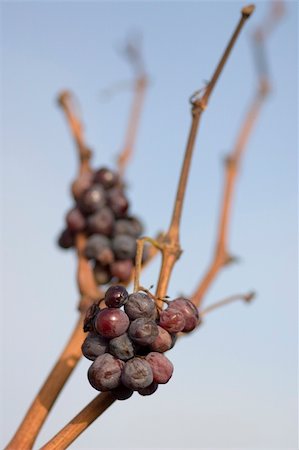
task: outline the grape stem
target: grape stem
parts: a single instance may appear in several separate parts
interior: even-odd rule
[[[187,182],[196,136],[201,114],[206,108],[211,94],[233,47],[243,26],[254,10],[254,4],[243,8],[241,12],[241,17],[231,38],[210,81],[201,97],[195,96],[191,99],[192,107],[192,121],[188,139],[175,202],[171,223],[168,232],[164,235],[159,243],[158,247],[162,247],[162,261],[156,295],[159,298],[165,298],[173,267],[180,256],[181,250],[179,239],[179,231],[183,204]],[[103,393],[98,396],[90,403],[67,425],[51,439],[42,449],[66,448],[98,417],[113,403],[112,395],[108,393]],[[139,288],[139,274],[135,275],[135,288]],[[141,243],[138,251],[141,251]]]
[[[237,261],[237,258],[231,255],[228,249],[228,236],[231,217],[232,203],[238,174],[242,158],[245,152],[246,146],[255,124],[258,118],[262,107],[270,91],[270,85],[267,66],[267,61],[265,49],[265,40],[274,28],[283,13],[282,5],[271,3],[271,8],[270,13],[266,17],[263,25],[258,28],[253,35],[254,53],[256,70],[258,75],[258,81],[257,88],[237,137],[235,144],[231,152],[225,160],[225,172],[223,194],[220,209],[220,213],[216,237],[216,241],[213,258],[208,267],[198,286],[195,290],[191,298],[194,304],[200,308],[207,291],[221,270],[228,265]]]
[[[117,160],[118,170],[122,177],[125,170],[132,157],[142,110],[146,91],[148,84],[148,78],[144,68],[141,51],[138,44],[137,40],[130,40],[125,47],[125,54],[133,67],[135,72],[134,91],[132,105],[122,151],[119,153]]]

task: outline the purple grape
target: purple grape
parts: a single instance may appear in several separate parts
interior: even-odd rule
[[[98,313],[95,320],[95,328],[97,332],[101,335],[106,338],[114,338],[119,336],[125,333],[129,326],[129,319],[125,312],[117,308],[105,308]]]
[[[108,346],[108,341],[102,337],[95,333],[92,332],[88,334],[81,347],[83,355],[87,358],[91,360],[95,360],[98,356],[102,355],[107,352]]]
[[[155,302],[147,295],[141,292],[137,292],[130,295],[128,300],[125,306],[125,311],[131,320],[137,319],[142,317],[151,319],[156,321],[157,315],[157,310]]]
[[[100,184],[106,189],[113,187],[117,185],[119,181],[119,177],[117,173],[114,172],[109,169],[104,167],[105,168],[101,168],[95,172],[94,177],[94,182]]]
[[[134,391],[132,389],[128,388],[122,384],[121,384],[116,388],[111,390],[111,394],[118,400],[125,400],[129,398],[133,395]]]
[[[83,327],[84,332],[93,331],[94,331],[94,325],[95,319],[100,310],[98,304],[99,303],[93,303],[87,310],[84,320]]]
[[[122,360],[126,361],[134,357],[134,349],[133,344],[127,333],[124,333],[124,334],[118,337],[111,339],[109,343],[109,352],[116,357]]]
[[[84,192],[78,203],[81,210],[86,214],[91,214],[102,208],[106,203],[106,195],[104,190],[102,186],[95,184],[97,185],[93,185],[85,192]]]
[[[140,389],[138,389],[138,393],[143,396],[145,396],[152,395],[158,388],[158,384],[154,382],[152,382],[148,387]]]
[[[94,234],[87,239],[85,250],[85,256],[89,259],[94,259],[99,262],[103,265],[107,265],[113,262],[114,258],[114,255],[110,246],[110,242],[108,238],[102,235]]]
[[[110,207],[114,213],[117,218],[125,217],[124,216],[128,210],[129,204],[124,194],[122,189],[115,187],[117,188],[110,189],[108,192],[108,203]]]
[[[146,318],[142,317],[134,320],[130,325],[128,333],[132,340],[138,344],[143,345],[147,345],[151,344],[155,340],[158,335],[158,328],[156,324],[153,320]]]
[[[124,234],[129,235],[136,238],[140,236],[143,232],[143,227],[141,223],[138,219],[134,217],[124,219],[120,219],[115,222],[114,233],[116,235],[120,234]]]
[[[128,293],[126,289],[122,286],[116,285],[117,286],[112,286],[106,291],[105,296],[105,302],[107,307],[112,308],[119,308],[125,304],[128,299]]]
[[[166,330],[159,326],[158,327],[158,335],[155,340],[151,343],[150,347],[152,351],[157,352],[163,353],[172,348],[172,336]]]
[[[86,221],[83,215],[79,209],[77,208],[73,208],[67,213],[66,218],[66,222],[69,230],[75,233],[79,232],[84,230],[86,226]]]
[[[98,285],[102,285],[106,284],[110,282],[112,277],[109,267],[110,266],[103,266],[102,264],[98,263],[97,262],[93,270],[95,280]]]
[[[90,383],[96,390],[103,391],[108,391],[117,387],[120,385],[121,374],[124,365],[123,361],[120,360],[107,353],[97,357],[90,367],[88,371],[88,378]]]
[[[166,330],[171,333],[175,333],[179,332],[183,330],[185,326],[185,319],[183,315],[180,311],[175,309],[174,307],[172,308],[168,307],[168,308],[160,312],[159,325]]]
[[[113,230],[114,218],[113,214],[108,207],[104,207],[87,218],[87,228],[90,233],[98,233],[107,236],[111,235]]]
[[[118,235],[116,236],[115,236],[112,242],[112,247],[117,259],[123,260],[128,259],[133,259],[135,258],[136,250],[136,239],[131,236],[127,235]]]
[[[69,229],[65,229],[60,235],[57,242],[60,248],[67,249],[73,247],[75,244],[75,240],[74,235]]]
[[[121,260],[115,261],[110,265],[110,269],[112,276],[117,278],[118,280],[122,282],[126,282],[130,280],[132,273],[133,268],[133,264],[131,260],[129,259],[125,259],[127,260]]]
[[[157,352],[150,352],[146,357],[146,361],[150,364],[153,374],[153,381],[159,384],[164,384],[168,382],[171,377],[173,373],[173,366],[171,362],[162,354]]]
[[[85,191],[86,191],[91,187],[92,183],[93,176],[93,172],[85,172],[81,174],[80,174],[78,178],[73,182],[71,190],[72,190],[73,198],[74,196],[75,200],[79,200],[82,196]]]
[[[122,383],[127,387],[133,390],[137,390],[148,387],[153,381],[153,375],[151,367],[149,363],[144,359],[136,357],[131,359],[125,363],[122,373],[121,378]]]
[[[193,330],[199,323],[199,316],[198,311],[195,305],[189,300],[182,297],[175,299],[171,301],[168,307],[169,308],[174,308],[182,313],[185,319],[185,326],[183,330],[181,331],[185,332],[189,332]]]

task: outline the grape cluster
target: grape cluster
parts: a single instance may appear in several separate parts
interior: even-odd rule
[[[131,277],[136,250],[136,239],[143,233],[142,225],[139,220],[129,214],[129,203],[126,197],[123,183],[120,180],[118,174],[107,168],[101,168],[96,171],[81,174],[72,186],[72,193],[75,200],[75,206],[66,214],[66,227],[61,234],[58,240],[59,247],[66,249],[75,246],[75,235],[80,232],[86,233],[87,238],[85,254],[92,264],[95,280],[99,286],[111,282],[127,282]]]
[[[199,324],[200,320],[197,309],[191,301],[182,297],[167,302],[167,308],[161,311],[157,309],[155,301],[144,292],[136,292],[130,295],[123,286],[110,286],[101,302],[92,305],[87,312],[84,322],[84,331],[89,332],[82,346],[82,352],[84,356],[93,362],[88,371],[88,379],[93,388],[100,391],[110,391],[116,399],[123,400],[129,398],[136,390],[141,396],[152,395],[157,389],[159,384],[166,384],[173,374],[173,365],[164,354],[174,346],[178,332],[190,332]],[[99,308],[103,300],[105,302],[106,308]]]

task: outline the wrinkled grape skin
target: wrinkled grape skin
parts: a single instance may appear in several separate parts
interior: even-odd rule
[[[121,384],[116,388],[111,390],[111,394],[118,400],[125,400],[129,398],[133,395],[134,391],[131,389],[127,387],[122,384]]]
[[[102,266],[102,264],[98,263],[97,262],[93,270],[95,280],[98,285],[101,285],[109,283],[111,281],[112,275],[110,271],[109,266]]]
[[[105,354],[108,348],[108,341],[102,337],[95,333],[90,332],[84,341],[81,348],[83,355],[88,359],[93,361],[94,360],[99,356]]]
[[[128,300],[125,306],[125,311],[131,320],[143,317],[148,318],[155,320],[157,317],[157,310],[155,302],[147,295],[141,292],[137,292],[130,295]]]
[[[185,319],[182,313],[174,308],[168,308],[160,312],[159,325],[170,333],[175,333],[179,332],[183,330],[185,326]]]
[[[104,190],[102,186],[96,184],[92,186],[88,189],[88,190],[84,192],[78,203],[79,206],[82,211],[86,214],[90,214],[94,213],[98,210],[105,206],[106,202],[106,195]]]
[[[114,222],[114,216],[111,210],[107,207],[103,207],[103,208],[91,215],[87,219],[87,229],[89,233],[98,233],[106,236],[110,236],[112,234]]]
[[[118,235],[113,238],[112,243],[112,247],[117,259],[123,260],[126,259],[133,259],[135,258],[136,250],[136,239],[131,236],[127,235]]]
[[[128,299],[128,293],[126,289],[122,286],[116,286],[118,285],[109,287],[105,294],[105,302],[107,307],[112,308],[119,308],[125,304]]]
[[[153,379],[153,375],[151,367],[149,363],[145,359],[137,358],[136,357],[126,362],[122,372],[121,379],[122,383],[127,387],[133,390],[136,390],[144,388],[148,386],[152,383]]]
[[[88,378],[90,383],[96,390],[103,391],[108,391],[112,389],[117,388],[120,384],[121,375],[124,365],[123,361],[121,361],[106,352],[104,355],[98,356],[90,367],[88,371]]]
[[[163,353],[172,348],[172,338],[170,334],[166,330],[159,326],[158,327],[158,335],[154,341],[150,344],[151,351]]]
[[[153,375],[153,381],[159,384],[166,384],[172,376],[173,372],[173,366],[171,362],[163,354],[156,352],[151,352],[146,356],[146,360],[150,365],[152,369]]]
[[[117,308],[105,308],[98,313],[95,319],[95,328],[97,332],[101,335],[106,338],[114,338],[124,334],[127,330],[129,326],[129,319],[127,315],[121,310]]]
[[[63,230],[59,237],[57,242],[60,248],[67,249],[68,249],[74,246],[75,242],[74,234],[68,229],[64,229],[66,230]]]
[[[155,340],[158,335],[158,328],[156,324],[153,320],[146,318],[139,318],[131,322],[128,333],[131,339],[135,342],[140,345],[149,345]]]
[[[141,389],[138,390],[138,393],[143,396],[145,396],[152,395],[158,388],[158,384],[156,382],[152,382],[148,387]]]
[[[127,333],[124,333],[124,334],[120,336],[110,340],[109,345],[109,352],[116,357],[122,360],[126,361],[134,357],[134,347],[132,342]]]
[[[105,167],[103,167],[96,171],[94,175],[94,182],[100,184],[106,189],[112,188],[118,184],[119,180],[118,174],[109,169]]]
[[[141,223],[137,218],[133,217],[129,218],[123,219],[120,219],[115,222],[114,231],[114,235],[123,234],[129,235],[136,238],[140,236],[143,232],[143,227]]]
[[[199,316],[198,311],[195,305],[189,300],[182,297],[174,299],[170,302],[169,307],[170,308],[174,308],[182,313],[185,319],[185,326],[183,330],[181,331],[185,332],[189,332],[195,329],[195,328],[199,323]]]
[[[114,261],[114,256],[112,250],[110,246],[110,242],[108,238],[100,235],[94,234],[87,239],[85,249],[85,256],[89,259],[94,259],[103,264],[103,265],[107,265]]]
[[[110,265],[110,269],[112,276],[117,278],[120,282],[125,282],[129,280],[132,274],[133,266],[132,260],[128,259],[124,260],[121,260],[115,261]]]

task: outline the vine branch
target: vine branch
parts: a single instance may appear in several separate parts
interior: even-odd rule
[[[148,78],[144,68],[141,51],[136,40],[128,42],[125,48],[125,54],[133,67],[135,72],[134,91],[132,104],[126,133],[123,148],[119,155],[117,160],[118,170],[122,176],[132,156],[138,128],[145,96],[146,89],[148,85]]]
[[[256,294],[252,291],[245,294],[236,294],[216,302],[199,311],[200,316],[202,317],[211,312],[217,309],[240,300],[244,301],[247,303],[251,302],[254,298]]]
[[[179,230],[183,204],[189,171],[200,117],[203,110],[206,108],[209,98],[241,30],[245,22],[253,12],[255,6],[252,5],[242,8],[241,14],[241,18],[230,40],[205,92],[201,98],[192,98],[192,121],[188,139],[176,197],[172,219],[168,232],[162,238],[162,261],[157,289],[156,295],[159,299],[165,297],[172,270],[181,253],[179,238]],[[113,398],[111,394],[106,392],[99,395],[90,403],[67,425],[41,449],[45,450],[61,448],[65,449],[98,417],[114,402]]]
[[[264,46],[264,41],[277,23],[283,12],[282,2],[274,2],[271,6],[270,12],[261,27],[257,28],[253,36],[255,63],[258,76],[258,84],[242,126],[241,127],[232,151],[225,160],[225,172],[223,194],[221,205],[213,259],[210,263],[204,275],[192,297],[192,301],[200,308],[206,293],[212,283],[221,270],[223,268],[229,264],[235,262],[237,258],[232,255],[228,249],[228,238],[233,198],[237,178],[241,162],[243,156],[250,136],[260,113],[261,108],[270,91],[270,84],[268,75],[267,62]]]

